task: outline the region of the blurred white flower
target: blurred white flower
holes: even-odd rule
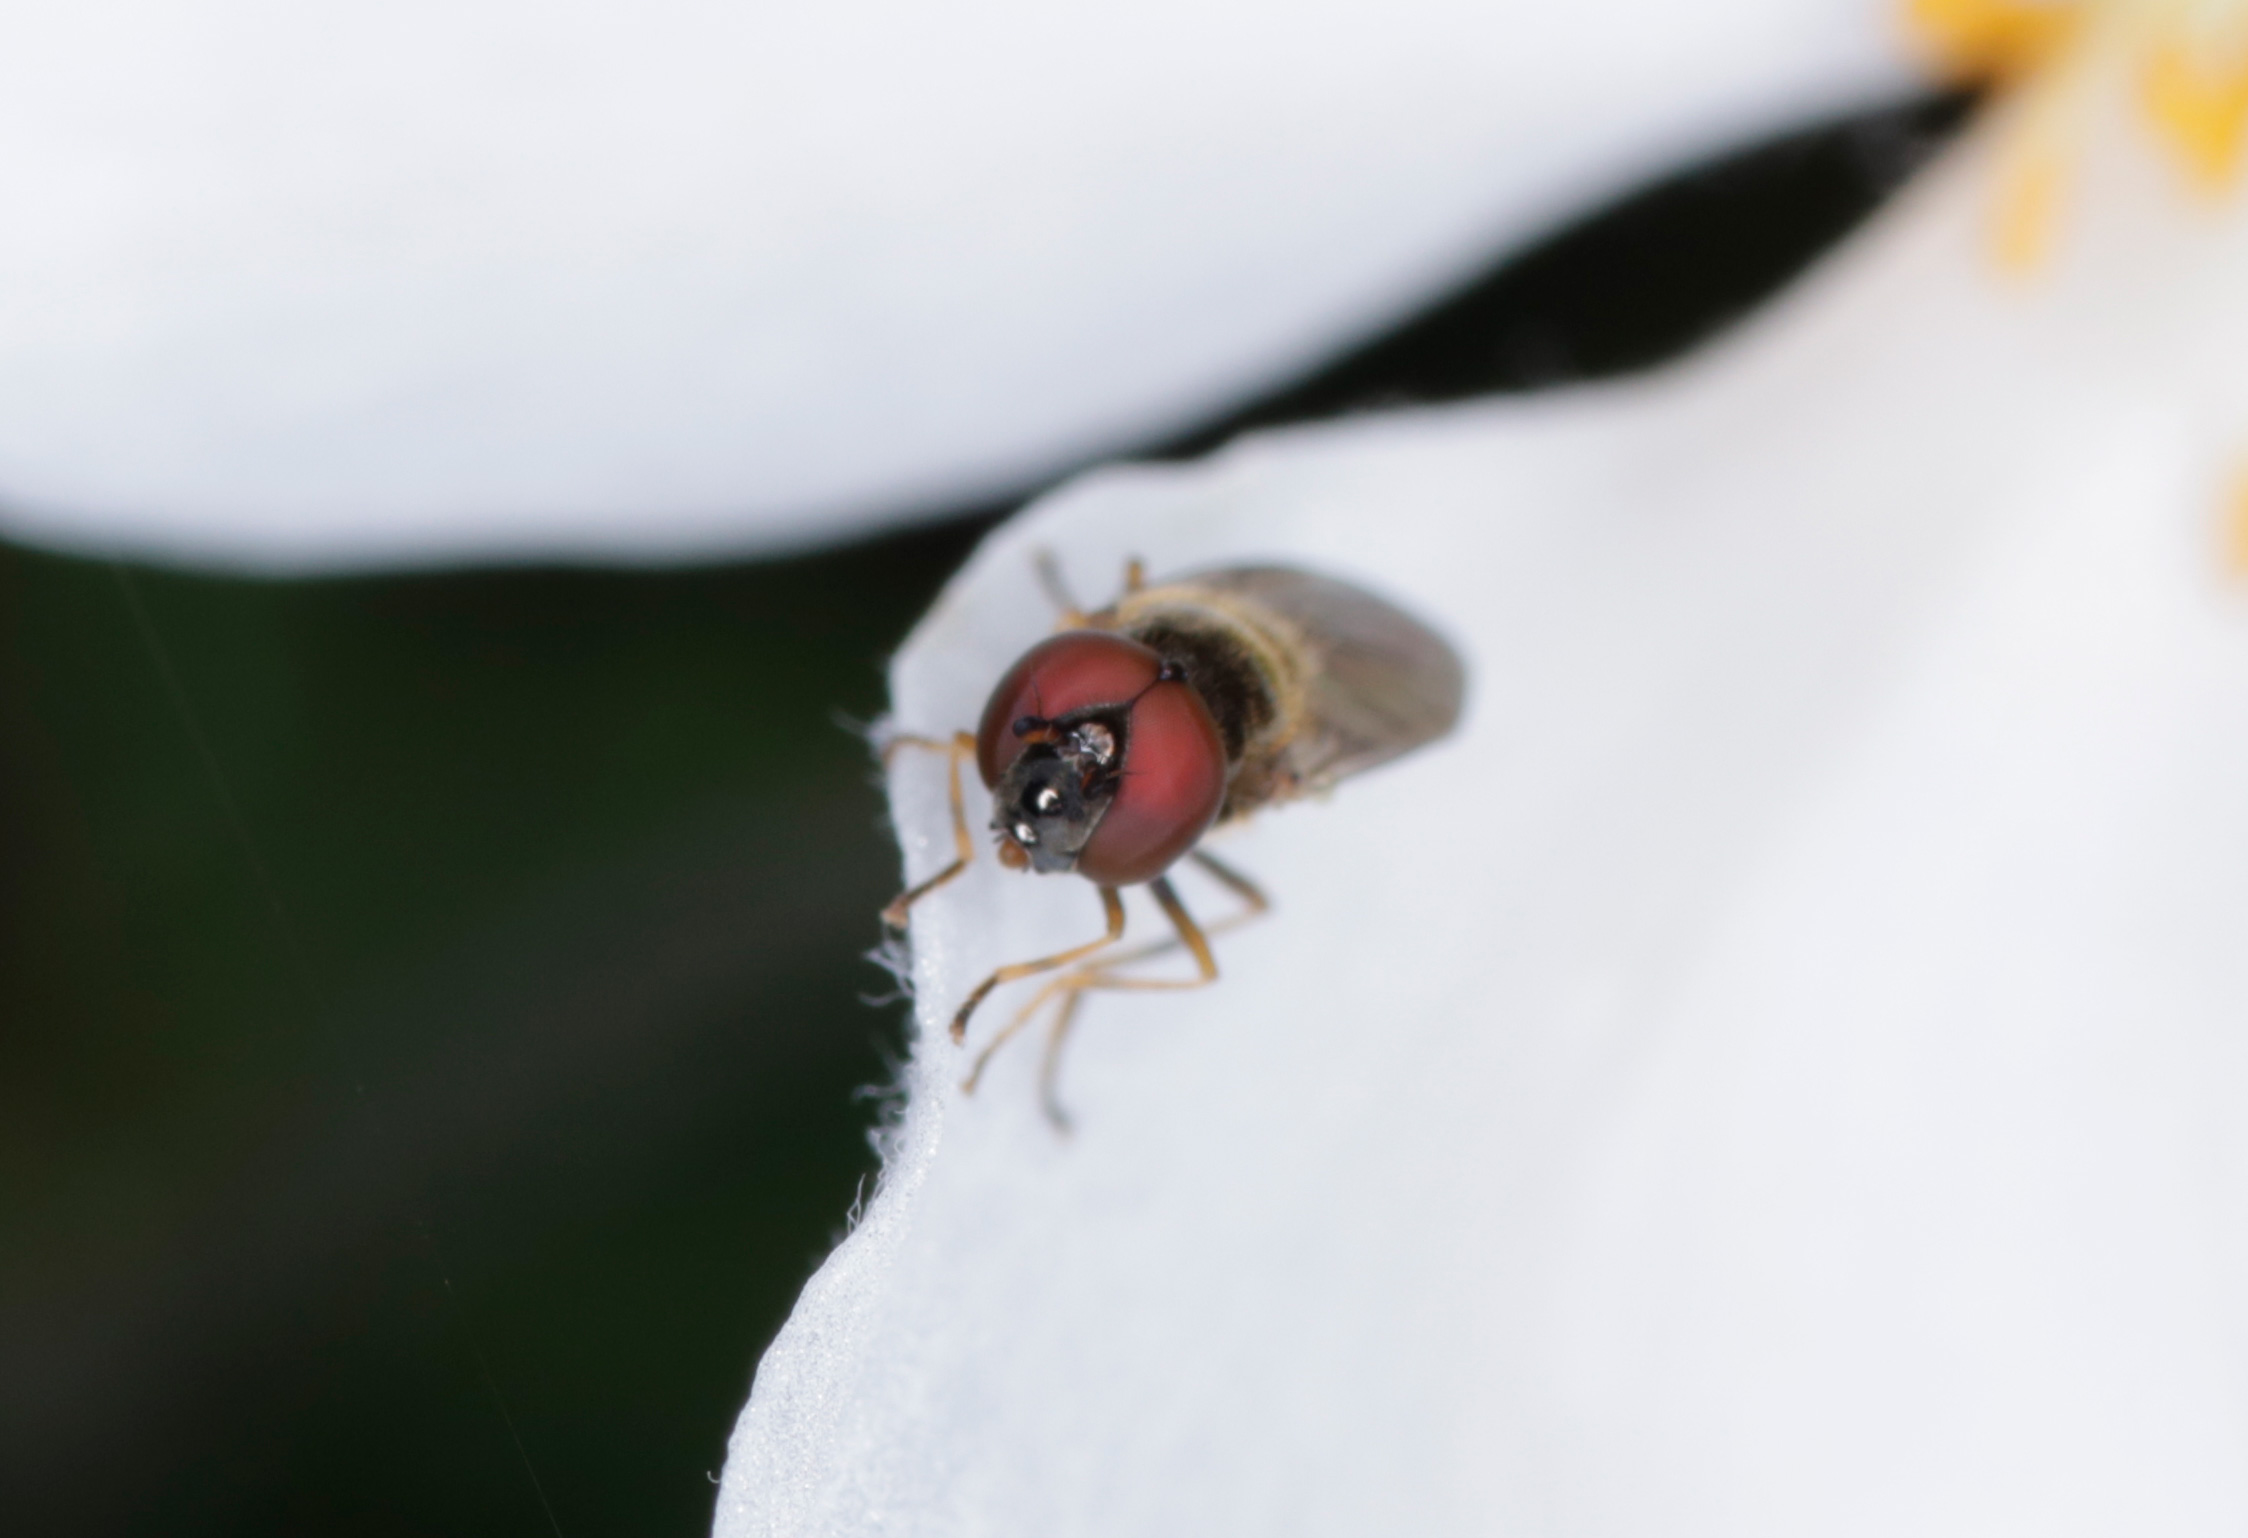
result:
[[[969,724],[999,669],[1049,623],[1028,554],[1054,548],[1087,589],[1136,553],[1161,571],[1241,558],[1286,559],[1374,582],[1450,627],[1474,669],[1470,721],[1454,741],[1251,826],[1227,851],[1272,888],[1278,912],[1222,944],[1223,982],[1187,996],[1101,997],[1085,1010],[1066,1075],[1079,1135],[1058,1141],[1034,1107],[1035,1050],[1003,1056],[973,1099],[941,1022],[985,969],[1098,931],[1090,889],[980,866],[915,914],[920,1037],[882,1188],[767,1355],[735,1438],[717,1515],[723,1537],[878,1533],[2235,1534],[2248,1523],[2248,903],[2248,617],[2232,471],[2248,419],[2248,223],[2149,145],[2119,6],[2083,5],[2076,69],[2066,205],[2029,277],[1989,259],[2050,76],[2032,73],[1971,137],[1799,290],[1713,352],[1644,382],[1271,435],[1188,469],[1101,473],[1062,491],[989,542],[895,664],[900,723],[932,732]],[[912,875],[950,852],[938,769],[905,761],[891,782]]]
[[[285,569],[553,556],[660,559],[795,545],[1002,493],[1205,419],[1372,331],[1509,243],[1674,161],[1900,85],[1889,27],[1858,0],[1568,6],[1503,0],[1152,1],[1104,9],[997,0],[784,7],[715,0],[543,5],[504,0],[315,9],[251,0],[185,9],[136,0],[11,9],[0,30],[0,531],[46,543]]]

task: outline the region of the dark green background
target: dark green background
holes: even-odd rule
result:
[[[659,574],[533,570],[294,583],[193,576],[0,548],[0,1505],[8,1531],[196,1534],[691,1534],[705,1529],[725,1439],[761,1351],[873,1168],[865,1137],[903,1022],[867,952],[896,873],[864,744],[848,725],[882,712],[881,663],[1000,507],[846,550],[780,562]],[[1191,453],[1249,425],[1615,373],[1679,352],[1788,279],[1899,180],[1960,116],[1954,98],[1880,110],[1757,148],[1611,208],[1282,391],[1151,453]]]

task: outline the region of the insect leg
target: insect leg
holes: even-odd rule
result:
[[[1118,969],[1180,948],[1180,940],[1175,936],[1135,948],[1048,980],[978,1054],[962,1087],[964,1092],[973,1093],[986,1067],[999,1049],[1020,1032],[1053,1000],[1063,998],[1063,1012],[1075,1009],[1077,994],[1093,985],[1092,979],[1114,973]]]
[[[1243,900],[1244,907],[1199,930],[1209,938],[1240,928],[1270,911],[1272,903],[1252,880],[1197,848],[1188,856]],[[1051,983],[1041,991],[1040,999],[1049,998],[1064,988],[1077,985],[1077,979],[1097,973],[1115,974],[1124,968],[1180,949],[1185,942],[1175,923],[1173,935],[1111,956]]]
[[[903,892],[883,910],[882,921],[891,928],[904,928],[909,908],[921,898],[964,872],[973,857],[974,845],[966,819],[961,776],[961,762],[974,754],[977,745],[972,734],[963,731],[955,734],[950,742],[917,735],[900,735],[883,744],[882,757],[886,765],[895,750],[905,746],[945,752],[948,756],[950,809],[957,857],[937,874]]]
[[[1145,947],[1134,953],[1074,971],[1048,985],[1010,1027],[1011,1035],[1054,993],[1063,995],[1049,1032],[1040,1072],[1040,1094],[1043,1111],[1059,1133],[1069,1133],[1072,1123],[1058,1100],[1058,1078],[1061,1053],[1084,996],[1088,990],[1177,991],[1204,987],[1216,981],[1220,973],[1206,935],[1188,912],[1166,878],[1158,878],[1149,883],[1150,890],[1174,926],[1176,938]],[[1156,979],[1119,976],[1118,967],[1173,949],[1182,944],[1193,954],[1197,967],[1196,977]]]
[[[1099,889],[1106,919],[1106,932],[1098,939],[1047,957],[1000,967],[974,989],[960,1007],[951,1023],[950,1034],[955,1042],[963,1039],[968,1021],[975,1010],[994,989],[1004,983],[1064,966],[1120,939],[1125,931],[1125,909],[1119,892],[1115,887],[1103,886]]]
[[[1050,549],[1040,548],[1033,556],[1034,569],[1041,586],[1058,611],[1058,627],[1065,630],[1082,628],[1086,625],[1088,616],[1070,592],[1057,560]]]
[[[1180,939],[1194,956],[1200,975],[1196,982],[1175,984],[1173,986],[1194,986],[1214,982],[1219,975],[1216,961],[1207,937],[1191,917],[1166,877],[1159,877],[1149,883],[1150,891],[1173,925]]]
[[[1072,1121],[1058,1099],[1058,1076],[1061,1053],[1083,998],[1083,988],[1070,991],[1058,1010],[1049,1032],[1040,1067],[1039,1088],[1041,1108],[1055,1130],[1065,1136],[1073,1131]]]
[[[1097,988],[1111,990],[1179,990],[1203,987],[1217,980],[1219,971],[1206,935],[1224,932],[1256,916],[1260,909],[1250,909],[1229,916],[1205,932],[1186,910],[1166,879],[1158,878],[1148,885],[1177,931],[1172,937],[1110,956],[1051,980],[1037,993],[1001,1038],[1014,1032],[1048,1000],[1060,994]],[[1121,976],[1123,968],[1179,949],[1183,945],[1195,955],[1198,975],[1185,979],[1146,979]]]
[[[974,1092],[988,1063],[1005,1043],[1018,1034],[1054,999],[1061,999],[1051,1024],[1040,1066],[1039,1091],[1042,1110],[1057,1131],[1066,1135],[1074,1129],[1058,1098],[1058,1073],[1062,1049],[1086,993],[1091,988],[1112,987],[1187,988],[1203,986],[1206,978],[1161,981],[1118,979],[1104,967],[1082,969],[1051,981],[980,1051],[962,1088],[964,1093]],[[1176,949],[1176,940],[1145,948],[1128,959],[1138,959],[1162,949]]]
[[[1246,910],[1224,922],[1228,928],[1268,911],[1271,905],[1263,891],[1251,880],[1215,857],[1199,849],[1189,852],[1189,857],[1215,879],[1244,900]]]
[[[1046,983],[978,1053],[961,1087],[964,1093],[973,1094],[987,1066],[999,1050],[1025,1027],[1058,994],[1066,992],[1078,974],[1069,973]]]
[[[980,1051],[962,1088],[972,1094],[994,1055],[1047,1007],[1059,1000],[1049,1030],[1040,1070],[1040,1094],[1043,1111],[1059,1132],[1070,1131],[1070,1119],[1058,1100],[1058,1074],[1061,1055],[1086,992],[1093,990],[1180,990],[1201,987],[1216,978],[1216,964],[1208,955],[1208,938],[1248,923],[1269,909],[1270,903],[1253,882],[1212,857],[1195,850],[1192,857],[1245,902],[1243,908],[1204,928],[1195,922],[1165,881],[1170,898],[1164,909],[1173,920],[1174,934],[1063,974],[1042,986],[1000,1032]],[[1190,933],[1203,939],[1197,951],[1197,976],[1184,979],[1144,979],[1122,976],[1123,969],[1188,946]],[[1164,902],[1164,893],[1156,893],[1159,904]]]
[[[1058,996],[1063,1000],[1054,1029],[1065,1030],[1061,1018],[1075,1012],[1080,994],[1088,988],[1141,986],[1128,981],[1105,982],[1123,967],[1178,949],[1182,943],[1176,935],[1063,974],[1042,986],[998,1033],[980,1050],[962,1087],[965,1093],[973,1093],[986,1067],[997,1052]],[[1191,980],[1146,983],[1151,987],[1201,987],[1208,979],[1200,976]],[[1049,1044],[1049,1059],[1054,1048]]]

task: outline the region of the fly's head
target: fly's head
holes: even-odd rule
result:
[[[1130,713],[1128,706],[1098,706],[1053,719],[1025,715],[1011,723],[1010,731],[1024,745],[994,786],[994,830],[1000,834],[999,857],[1008,867],[1055,874],[1076,870],[1079,857],[1124,784],[1122,771]]]

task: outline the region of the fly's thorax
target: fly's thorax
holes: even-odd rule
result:
[[[1096,620],[1145,645],[1182,670],[1215,719],[1233,772],[1254,777],[1303,729],[1310,678],[1318,664],[1306,636],[1289,620],[1245,595],[1200,586],[1188,581],[1144,589],[1126,596]]]

